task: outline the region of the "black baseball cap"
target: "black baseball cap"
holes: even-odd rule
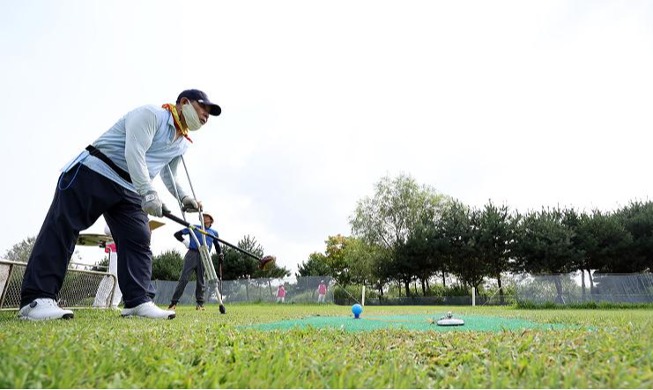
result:
[[[198,101],[200,103],[210,108],[209,113],[214,116],[220,115],[221,109],[219,105],[213,103],[209,100],[207,95],[203,91],[195,89],[188,89],[190,90],[185,90],[179,94],[176,103],[179,103],[182,98],[187,98],[190,100]]]

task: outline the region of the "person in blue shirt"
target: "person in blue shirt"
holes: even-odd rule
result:
[[[176,179],[177,166],[192,141],[189,134],[206,124],[210,115],[219,116],[222,108],[210,101],[205,93],[196,89],[181,91],[175,103],[142,106],[130,111],[63,168],[56,187],[54,198],[37,237],[27,264],[22,284],[19,318],[30,320],[73,319],[73,312],[59,307],[57,301],[80,231],[87,229],[103,215],[118,249],[117,266],[118,282],[123,295],[124,308],[120,314],[124,317],[140,317],[156,319],[173,319],[176,312],[159,308],[152,300],[155,290],[151,280],[152,270],[151,234],[148,223],[148,215],[162,218],[165,207],[154,188],[153,179],[159,175],[168,190],[189,211],[200,211],[202,206]]]
[[[185,228],[174,233],[174,237],[185,245],[188,250],[185,255],[183,269],[169,306],[167,310],[175,310],[181,296],[182,296],[191,274],[194,270],[196,277],[196,285],[195,289],[196,305],[196,310],[204,310],[205,282],[204,273],[204,269],[196,240],[190,238],[190,228]],[[209,213],[203,213],[204,230],[218,238],[218,232],[210,227],[214,224],[214,219]],[[214,238],[204,235],[209,253],[214,243]],[[219,243],[215,243],[217,253],[219,257],[223,258],[223,254]],[[202,236],[198,234],[198,239],[201,245],[203,240]],[[198,228],[203,228],[199,225],[194,225]]]

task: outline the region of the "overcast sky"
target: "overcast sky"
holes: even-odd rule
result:
[[[313,252],[323,252],[328,235],[350,235],[348,220],[360,199],[373,195],[374,185],[384,176],[407,175],[471,206],[481,207],[489,200],[521,211],[559,205],[585,210],[612,210],[653,194],[651,129],[653,124],[653,1],[376,1],[92,1],[0,1],[0,117],[2,121],[2,169],[0,255],[22,240],[37,235],[53,195],[60,168],[131,109],[141,105],[172,102],[183,88],[200,88],[222,106],[223,113],[194,134],[186,162],[196,195],[216,218],[221,237],[235,243],[248,233],[292,272]],[[152,235],[154,255],[169,249],[185,250],[171,235],[181,226],[168,221]],[[96,262],[106,256],[99,248],[79,248],[84,261]],[[155,182],[165,203],[177,205],[158,177]],[[86,232],[103,233],[102,219]]]

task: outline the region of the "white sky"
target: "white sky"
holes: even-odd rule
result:
[[[648,200],[653,191],[650,174],[653,115],[653,1],[351,1],[71,1],[0,1],[0,118],[2,122],[2,169],[0,255],[28,236],[36,235],[51,201],[60,168],[136,105],[171,103],[182,89],[200,88],[223,107],[223,114],[192,136],[195,142],[185,157],[196,194],[217,218],[216,226],[223,239],[235,243],[248,233],[293,273],[312,251],[324,252],[327,236],[350,233],[348,220],[360,198],[373,195],[373,185],[384,176],[404,173],[472,206],[482,207],[489,200],[522,211],[557,205],[586,209],[612,210],[634,200]],[[169,221],[153,234],[153,253],[183,248],[171,235],[181,227]],[[82,247],[83,260],[95,262],[105,256],[99,248]],[[176,205],[159,179],[155,180],[165,203]],[[87,232],[102,233],[105,224],[102,219]]]

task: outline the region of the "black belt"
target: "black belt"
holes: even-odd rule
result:
[[[131,179],[129,173],[119,167],[109,158],[99,150],[92,145],[88,145],[86,148],[87,151],[89,151],[90,155],[94,156],[98,158],[104,162],[110,167],[122,178],[126,181],[131,183]]]

